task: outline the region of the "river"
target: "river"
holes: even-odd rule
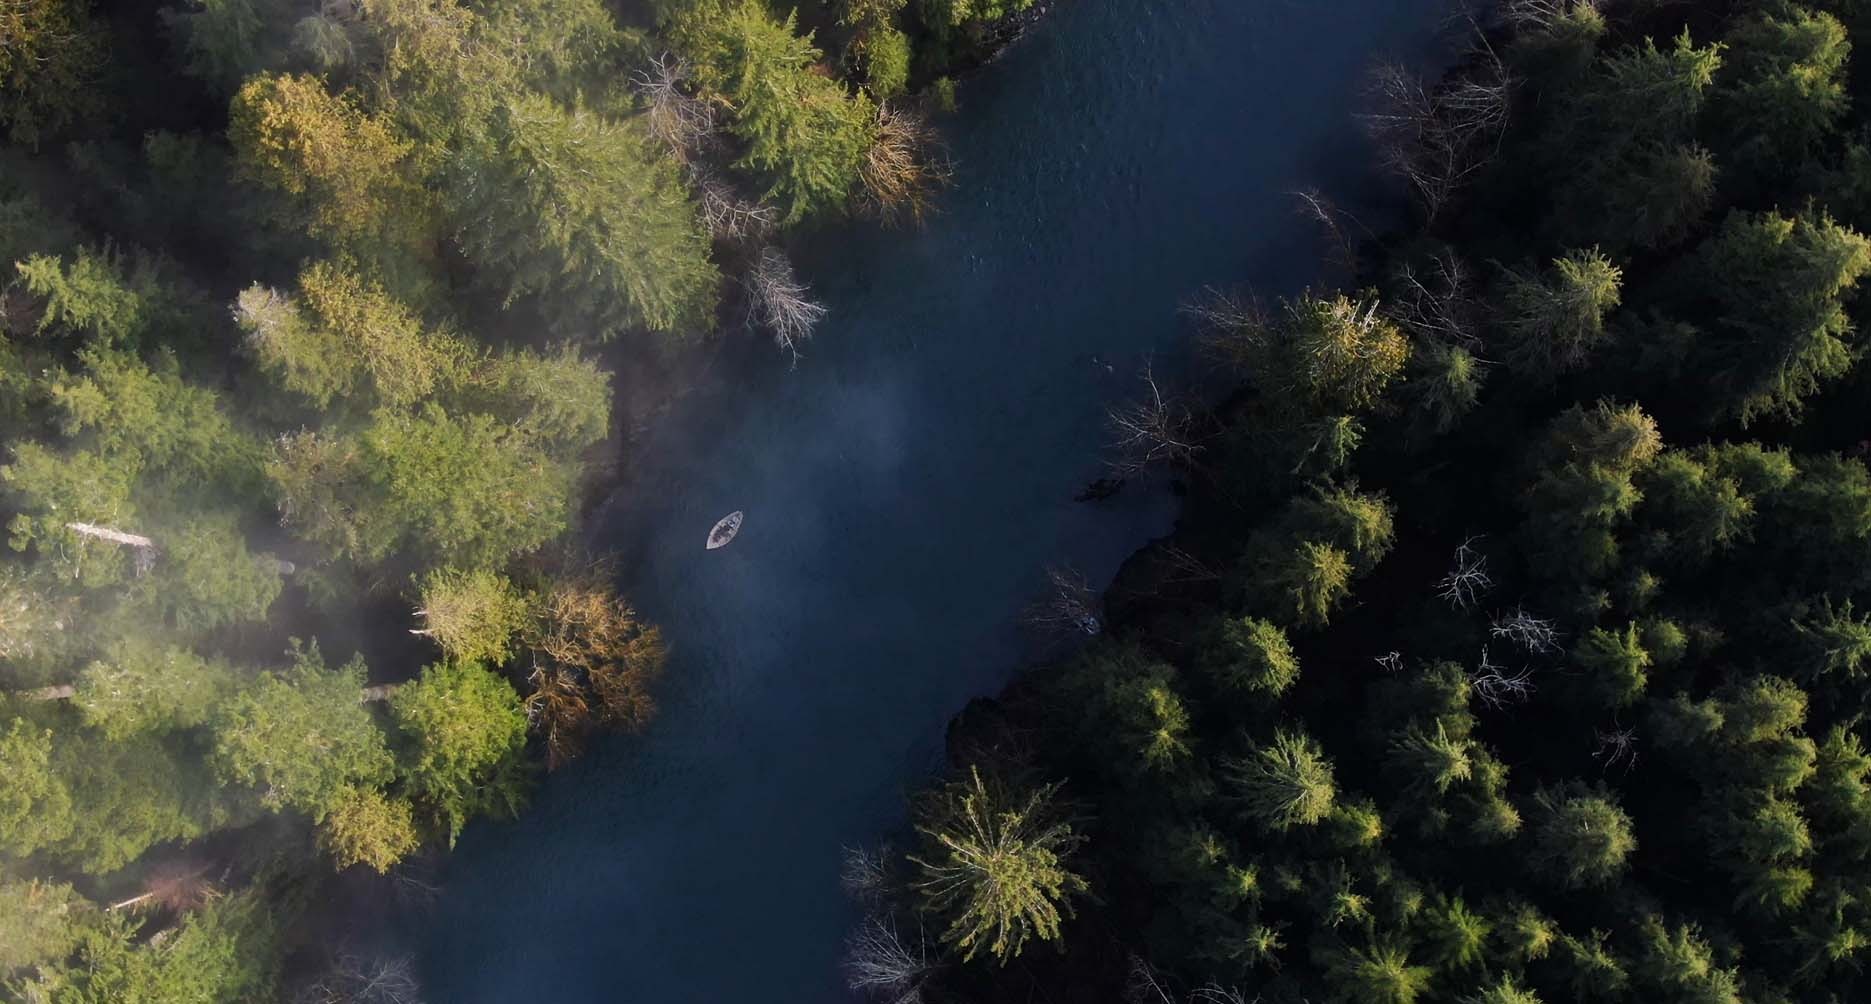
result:
[[[634,488],[603,515],[593,538],[614,549],[641,611],[662,625],[674,649],[660,714],[645,737],[608,740],[545,783],[520,821],[470,826],[447,865],[446,890],[421,932],[430,1000],[451,1004],[820,1003],[847,999],[836,968],[841,939],[856,916],[837,888],[842,846],[875,840],[903,824],[903,794],[940,763],[943,725],[970,697],[996,691],[1024,656],[1017,613],[1038,592],[1047,563],[1070,564],[1102,584],[1133,549],[1172,526],[1175,500],[1161,485],[1134,485],[1106,504],[1074,503],[1073,494],[1098,473],[1104,409],[1133,391],[1142,364],[1177,370],[1178,302],[1204,285],[1244,282],[1279,293],[1313,280],[1320,243],[1284,193],[1303,186],[1357,190],[1370,159],[1351,118],[1366,65],[1379,53],[1423,54],[1444,0],[1064,0],[1018,46],[960,88],[961,114],[943,125],[959,167],[941,212],[919,233],[843,228],[797,262],[832,311],[796,368],[761,357],[686,399],[658,429]],[[701,547],[712,521],[734,508],[748,514],[738,540],[719,552]]]

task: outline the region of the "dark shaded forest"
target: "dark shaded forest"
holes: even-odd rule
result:
[[[964,711],[949,728],[950,775],[912,798],[913,829],[895,846],[852,853],[845,883],[869,914],[848,944],[849,985],[896,1004],[1120,1000],[1144,1004],[1640,1001],[1685,1004],[1837,1004],[1871,994],[1859,970],[1871,935],[1871,765],[1863,725],[1871,663],[1871,441],[1858,283],[1871,268],[1871,133],[1866,126],[1871,8],[1857,2],[1510,0],[1469,20],[1467,55],[1440,80],[1377,67],[1365,120],[1377,158],[1416,198],[1410,225],[1375,235],[1318,193],[1303,195],[1343,284],[1269,302],[1248,291],[1192,290],[1186,312],[1204,363],[1186,393],[1151,377],[1143,397],[1111,413],[1115,477],[1165,470],[1187,489],[1178,531],[1134,556],[1101,599],[1063,571],[1034,623],[1094,640]]]
[[[930,117],[954,110],[954,76],[984,63],[1029,20],[1031,0],[853,0],[792,11],[745,0],[184,0],[0,0],[0,515],[8,546],[0,562],[0,999],[57,1002],[415,1002],[421,994],[410,960],[371,940],[366,919],[434,895],[434,865],[471,819],[517,813],[536,774],[577,756],[597,730],[645,728],[667,652],[656,627],[638,618],[607,563],[580,546],[584,514],[613,491],[631,491],[631,445],[712,353],[760,351],[787,366],[825,313],[786,257],[789,244],[812,227],[915,224],[948,176]]]

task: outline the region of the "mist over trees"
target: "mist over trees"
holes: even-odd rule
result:
[[[1301,211],[1322,224],[1338,283],[1272,302],[1243,291],[1193,291],[1186,310],[1202,362],[1178,394],[1159,373],[1110,416],[1115,472],[1172,471],[1189,488],[1178,532],[1135,555],[1101,599],[1081,590],[1098,635],[1065,660],[1030,670],[996,700],[974,703],[949,727],[950,774],[910,800],[916,825],[895,849],[854,852],[845,883],[867,912],[847,947],[849,986],[889,1001],[1386,1002],[1696,1001],[1825,1004],[1861,999],[1871,899],[1864,717],[1871,637],[1864,558],[1871,538],[1860,315],[1868,217],[1860,4],[1750,0],[1709,4],[1514,0],[1465,22],[1473,44],[1448,77],[1427,80],[1389,63],[1373,72],[1366,121],[1375,159],[1416,202],[1409,225],[1374,237],[1317,191],[1302,194]],[[990,794],[1002,829],[973,825],[965,808]],[[957,868],[958,847],[987,864]]]
[[[615,571],[575,542],[586,508],[628,480],[622,440],[720,339],[794,359],[826,314],[787,253],[810,229],[847,221],[911,224],[929,211],[948,170],[927,114],[953,109],[951,79],[992,55],[1013,12],[858,0],[796,10],[747,0],[179,0],[163,5],[24,0],[0,3],[0,513],[8,549],[0,564],[0,999],[132,1002],[283,1000],[416,1003],[422,996],[409,961],[388,948],[329,937],[338,913],[431,884],[420,871],[476,818],[517,813],[537,772],[576,757],[599,729],[639,730],[652,722],[667,646],[620,592]]]

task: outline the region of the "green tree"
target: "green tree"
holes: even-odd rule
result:
[[[1300,675],[1300,663],[1284,630],[1272,622],[1252,617],[1220,621],[1201,651],[1198,662],[1208,677],[1227,692],[1277,697],[1291,688]]]
[[[1797,415],[1805,399],[1849,370],[1857,354],[1851,343],[1853,328],[1841,301],[1871,266],[1871,241],[1823,214],[1788,217],[1774,212],[1752,213],[1732,212],[1718,233],[1701,246],[1694,271],[1696,279],[1713,298],[1721,322],[1705,334],[1697,350],[1700,364],[1711,373],[1725,412],[1746,423],[1767,415]]]
[[[452,415],[432,402],[413,413],[380,409],[363,436],[362,474],[368,486],[365,504],[378,509],[372,516],[408,545],[442,563],[468,568],[496,565],[511,555],[532,551],[564,530],[575,465],[542,455],[511,428],[484,414]]]
[[[223,664],[200,657],[187,649],[143,638],[127,638],[112,644],[105,657],[88,665],[78,679],[74,701],[89,725],[113,740],[144,732],[162,732],[196,727],[207,722],[216,704],[228,696],[234,685],[233,673]]]
[[[1621,632],[1594,626],[1572,651],[1573,659],[1588,676],[1587,685],[1600,702],[1614,708],[1628,707],[1640,699],[1647,683],[1647,672],[1653,660],[1642,644],[1637,624],[1631,621]]]
[[[1411,408],[1412,432],[1419,440],[1447,433],[1477,404],[1486,379],[1486,371],[1473,354],[1463,347],[1437,340],[1418,341],[1413,352],[1402,391]]]
[[[821,56],[808,37],[797,35],[794,17],[777,21],[758,0],[726,0],[700,5],[678,29],[698,67],[701,83],[722,93],[733,110],[732,130],[746,147],[736,166],[754,172],[767,187],[763,197],[778,205],[788,225],[813,214],[844,209],[857,185],[860,167],[873,140],[874,106],[864,95],[851,95],[838,82],[812,71]]]
[[[1578,888],[1601,885],[1619,876],[1637,843],[1632,824],[1609,790],[1572,782],[1550,789],[1542,789],[1534,798],[1534,824],[1529,834],[1532,865],[1563,888]]]
[[[1856,679],[1871,669],[1865,662],[1871,655],[1871,617],[1855,615],[1852,602],[1848,599],[1836,605],[1826,596],[1818,610],[1809,616],[1794,620],[1792,626],[1798,640],[1799,672],[1808,681],[1831,675]]]
[[[413,808],[408,802],[388,796],[373,788],[347,788],[337,794],[319,828],[320,842],[340,869],[363,864],[382,874],[420,846]]]
[[[314,646],[296,651],[293,666],[283,673],[265,672],[251,685],[222,704],[214,719],[214,766],[226,783],[259,786],[262,803],[275,807],[289,806],[320,820],[334,809],[346,791],[357,786],[374,787],[390,779],[393,762],[383,735],[360,700],[365,667],[357,660],[337,670],[328,669]]]
[[[1588,251],[1576,250],[1554,260],[1544,272],[1508,270],[1502,278],[1500,318],[1507,342],[1505,359],[1510,367],[1544,380],[1582,367],[1607,336],[1604,318],[1621,303],[1622,271],[1595,248]]]
[[[1059,820],[1054,801],[1059,785],[1044,785],[1023,794],[984,782],[979,770],[971,767],[968,780],[949,783],[932,795],[917,815],[917,830],[928,844],[923,854],[909,858],[920,870],[914,882],[927,912],[950,918],[940,937],[969,960],[984,947],[1002,964],[1019,955],[1029,939],[1058,940],[1062,920],[1071,914],[1070,898],[1087,890],[1086,880],[1067,868],[1069,856],[1082,841],[1069,824]]]
[[[29,855],[63,839],[72,830],[74,805],[64,780],[52,769],[53,732],[34,727],[16,718],[0,738],[0,775],[8,780],[0,790],[0,851],[17,856]]]
[[[192,840],[228,821],[227,804],[218,798],[194,744],[179,737],[173,740],[145,732],[112,740],[86,729],[73,729],[60,733],[54,756],[54,766],[68,788],[75,812],[72,829],[51,851],[55,860],[93,875],[104,875],[127,866],[160,842]]]
[[[1718,120],[1730,137],[1730,155],[1737,163],[1756,168],[1775,167],[1796,168],[1833,133],[1851,105],[1844,73],[1851,46],[1844,26],[1831,15],[1788,4],[1776,10],[1764,11],[1736,22],[1725,37],[1728,56],[1722,67],[1714,97]]]
[[[1541,1004],[1541,998],[1531,990],[1521,988],[1511,976],[1503,976],[1477,993],[1461,998],[1461,1004]]]
[[[35,147],[44,134],[56,133],[99,107],[96,80],[107,60],[103,34],[93,23],[86,3],[81,0],[18,0],[0,9],[0,123],[5,125],[13,142]]]
[[[412,405],[458,375],[471,353],[460,339],[445,332],[426,332],[420,319],[379,284],[344,266],[319,261],[300,272],[297,300],[256,284],[240,295],[234,313],[246,336],[246,346],[261,366],[287,389],[304,395],[320,407],[358,392],[366,379],[378,402],[391,405]]]
[[[415,147],[390,120],[367,113],[353,94],[332,95],[318,78],[304,75],[275,75],[250,78],[233,98],[228,133],[243,175],[282,199],[283,221],[332,244],[376,259],[393,250],[423,254],[435,230],[435,197],[420,183],[425,173],[415,158]]]
[[[1711,947],[1701,939],[1696,927],[1685,925],[1668,930],[1655,916],[1645,917],[1640,927],[1643,945],[1633,971],[1639,983],[1676,999],[1714,1004],[1739,1004],[1743,1001],[1738,970],[1717,968]]]
[[[1380,943],[1362,949],[1348,948],[1335,954],[1326,970],[1326,976],[1333,995],[1330,999],[1345,1004],[1415,1004],[1427,991],[1433,975],[1429,968],[1411,963],[1407,951],[1400,946]]]
[[[159,553],[149,575],[139,580],[136,587],[139,602],[177,630],[186,633],[206,632],[232,624],[262,622],[283,588],[279,566],[271,557],[254,555],[247,547],[244,537],[232,517],[195,518],[162,535]]]
[[[1437,720],[1433,733],[1418,726],[1413,726],[1390,743],[1389,753],[1401,767],[1412,788],[1419,790],[1433,789],[1437,793],[1445,793],[1455,784],[1469,780],[1473,776],[1472,741],[1463,736],[1450,737],[1444,722]]]
[[[425,668],[419,680],[402,687],[391,700],[391,716],[409,743],[402,772],[412,795],[441,821],[451,845],[471,816],[486,812],[512,813],[517,807],[520,758],[524,750],[528,721],[520,698],[511,685],[476,662],[452,660]]]
[[[436,568],[422,579],[419,615],[423,620],[421,632],[434,640],[452,660],[464,663],[505,663],[514,653],[514,641],[532,625],[535,600],[505,577],[489,570],[464,571]]]
[[[676,164],[650,141],[637,122],[612,122],[584,108],[567,109],[541,96],[518,96],[506,102],[495,116],[492,142],[470,149],[452,183],[453,208],[466,254],[504,282],[509,298],[538,293],[549,316],[565,329],[592,331],[606,338],[636,324],[670,334],[689,336],[710,327],[719,283],[695,209],[678,177]]]
[[[141,936],[141,923],[117,916],[85,930],[73,961],[41,974],[31,986],[28,999],[44,999],[63,1004],[173,1004],[177,1002],[224,1002],[271,999],[276,990],[281,919],[257,891],[221,898],[189,914],[163,938]]]
[[[1425,934],[1431,950],[1431,956],[1437,969],[1446,972],[1476,968],[1484,963],[1489,937],[1492,932],[1492,923],[1487,917],[1468,908],[1460,897],[1440,896],[1423,914]]]
[[[0,879],[0,978],[29,966],[60,962],[70,955],[82,935],[84,919],[92,907],[67,884],[46,882],[35,879]]]
[[[42,299],[44,305],[37,326],[37,332],[71,332],[107,344],[128,341],[147,325],[151,311],[147,276],[126,275],[122,256],[108,247],[101,250],[87,247],[76,250],[69,267],[61,256],[34,254],[15,264],[21,284],[32,295]]]
[[[1253,747],[1246,756],[1222,760],[1222,777],[1249,816],[1267,828],[1281,832],[1297,826],[1314,826],[1326,817],[1333,806],[1336,790],[1332,765],[1316,742],[1302,733],[1278,729],[1270,743]]]

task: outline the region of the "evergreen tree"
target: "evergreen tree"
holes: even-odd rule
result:
[[[509,298],[537,293],[548,316],[567,331],[607,338],[636,325],[682,337],[698,333],[711,324],[719,279],[693,205],[679,181],[674,163],[656,149],[635,122],[614,123],[584,108],[567,109],[541,96],[518,96],[506,102],[495,117],[491,143],[473,148],[452,182],[453,209],[467,255],[500,278]]]
[[[1222,760],[1222,777],[1249,817],[1270,830],[1285,831],[1297,826],[1314,826],[1327,817],[1334,803],[1336,788],[1332,766],[1316,742],[1302,733],[1278,730],[1270,743],[1253,747],[1246,756]]]
[[[915,883],[926,911],[948,920],[941,939],[970,959],[984,947],[1002,964],[1019,955],[1031,937],[1057,941],[1062,920],[1070,914],[1072,897],[1088,889],[1084,879],[1066,868],[1067,859],[1082,840],[1068,824],[1058,821],[1053,803],[1058,785],[1043,786],[1023,794],[989,785],[973,767],[967,780],[950,783],[931,797],[918,816],[917,829],[928,844],[923,855],[909,859],[920,869]]]
[[[510,814],[517,808],[520,759],[526,739],[527,719],[519,696],[506,681],[474,662],[448,661],[425,668],[420,679],[399,689],[390,704],[391,717],[410,744],[402,771],[412,795],[442,823],[451,845],[469,818],[487,812]]]
[[[213,726],[215,767],[228,782],[258,786],[263,803],[273,806],[289,806],[322,820],[348,791],[357,786],[374,786],[389,780],[393,764],[384,737],[361,702],[364,674],[363,663],[355,661],[337,670],[327,669],[315,647],[297,651],[293,666],[284,673],[264,672],[251,687],[233,696],[218,709]]]
[[[1532,864],[1561,887],[1574,888],[1602,885],[1619,876],[1636,844],[1632,823],[1608,790],[1573,782],[1540,792],[1534,797],[1535,823],[1529,834]]]
[[[1622,271],[1598,250],[1573,251],[1553,261],[1545,272],[1507,270],[1502,280],[1501,319],[1508,341],[1505,358],[1510,367],[1544,380],[1583,366],[1606,337],[1605,317],[1621,303]]]
[[[1734,212],[1726,219],[1719,233],[1704,243],[1697,258],[1696,277],[1715,299],[1722,323],[1705,334],[1706,346],[1697,350],[1723,394],[1723,409],[1745,423],[1767,415],[1796,415],[1804,400],[1847,371],[1855,357],[1852,325],[1840,300],[1871,266],[1871,241],[1824,215]]]

